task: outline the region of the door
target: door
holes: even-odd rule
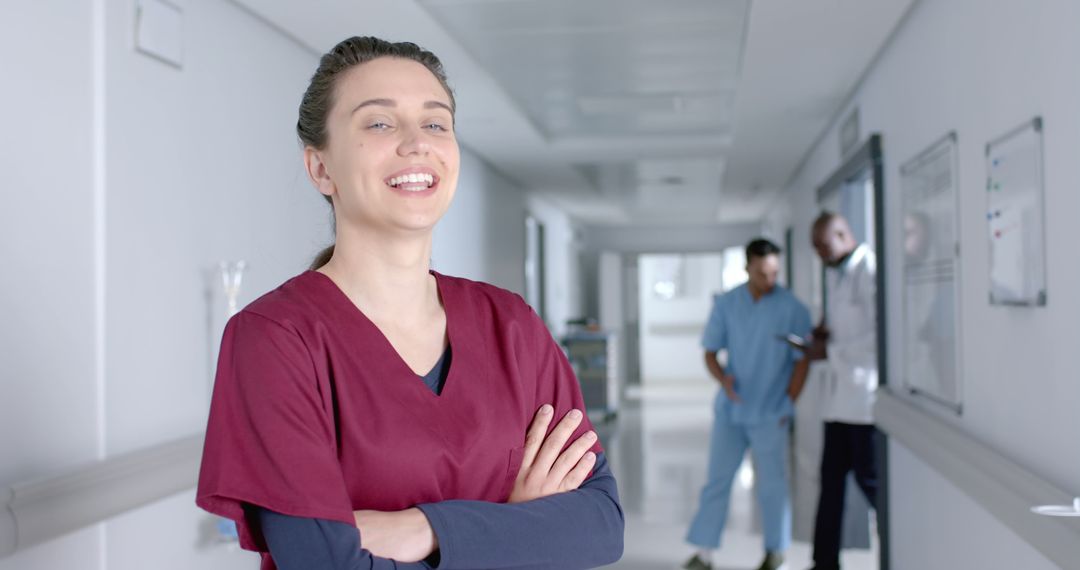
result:
[[[869,246],[877,255],[877,315],[879,384],[886,384],[885,323],[885,254],[883,244],[884,226],[882,202],[883,176],[880,136],[874,135],[816,191],[819,209],[840,214],[848,221],[856,240]],[[822,394],[810,388],[826,386],[820,375],[826,372],[821,364],[814,365],[796,420],[795,460],[794,465],[797,502],[795,506],[795,530],[797,539],[812,538],[813,523],[812,514],[816,509],[818,472],[823,441],[822,422],[819,411]],[[855,484],[853,477],[849,477],[846,495],[843,546],[847,548],[869,548],[875,528],[879,538],[879,568],[888,569],[887,440],[880,434],[878,444],[879,491],[875,524],[871,524],[869,503]],[[812,303],[816,319],[820,319],[829,301],[824,278],[824,267],[815,255]]]

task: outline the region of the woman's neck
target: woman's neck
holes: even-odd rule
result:
[[[394,319],[405,322],[421,320],[439,305],[438,292],[434,279],[429,272],[431,252],[431,232],[390,239],[383,235],[365,235],[360,232],[345,231],[339,226],[335,251],[330,261],[318,271],[330,277],[364,314],[373,320]]]

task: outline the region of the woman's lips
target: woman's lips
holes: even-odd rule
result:
[[[413,166],[397,171],[383,180],[385,183],[394,188],[406,191],[422,191],[438,185],[439,177],[432,168],[420,166]]]
[[[392,177],[387,180],[388,185],[394,188],[411,192],[421,191],[429,189],[437,184],[438,178],[432,174],[426,173],[410,173]]]
[[[398,194],[411,197],[424,197],[435,193],[439,186],[440,179],[434,172],[427,169],[419,169],[413,168],[401,171],[392,176],[385,179],[385,183]]]

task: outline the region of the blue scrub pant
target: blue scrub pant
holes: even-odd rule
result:
[[[731,488],[736,473],[745,455],[746,449],[750,447],[754,468],[756,493],[763,516],[764,544],[766,552],[785,552],[791,542],[791,517],[786,456],[788,452],[790,419],[775,419],[756,424],[736,424],[730,423],[721,405],[717,405],[711,438],[707,481],[701,493],[698,510],[687,534],[687,542],[701,548],[718,548],[728,514]]]

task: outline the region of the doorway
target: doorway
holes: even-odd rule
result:
[[[856,151],[817,190],[817,203],[820,209],[839,213],[848,221],[856,240],[867,245],[876,255],[876,272],[877,356],[879,385],[887,385],[886,318],[886,254],[884,244],[884,180],[883,161],[880,135],[874,135]],[[873,519],[869,518],[870,505],[850,476],[847,486],[844,525],[844,547],[863,548],[869,547],[875,533],[878,542],[879,566],[880,570],[889,570],[887,438],[880,431],[877,435],[878,482],[877,507]],[[812,302],[819,314],[823,314],[829,302],[829,295],[824,278],[824,268],[815,257],[815,279]],[[809,448],[820,444],[820,419],[814,418],[816,426],[809,425],[804,417],[801,427],[808,437],[798,444],[806,457],[820,458],[820,454],[812,452]]]
[[[536,218],[529,215],[525,220],[526,244],[524,272],[525,276],[525,300],[535,311],[546,324],[547,323],[546,298],[545,243],[544,225]]]

